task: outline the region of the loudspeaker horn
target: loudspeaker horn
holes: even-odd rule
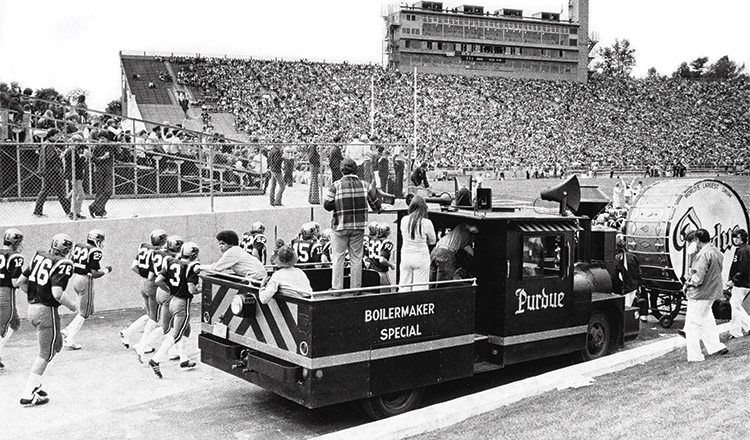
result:
[[[573,175],[563,183],[554,187],[542,191],[540,195],[543,200],[558,202],[560,203],[560,214],[565,215],[566,209],[570,209],[575,214],[579,208],[581,195],[580,190],[580,185],[577,176]]]

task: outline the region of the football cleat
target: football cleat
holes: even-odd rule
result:
[[[3,365],[1,358],[0,361],[0,369],[4,369],[5,367],[4,363]]]
[[[32,394],[31,399],[27,399],[23,398],[20,399],[20,404],[24,406],[34,406],[43,405],[49,402],[49,398],[44,395],[44,396],[35,390]]]
[[[196,367],[196,362],[189,360],[187,360],[180,363],[180,368],[183,370],[190,370]]]
[[[155,362],[152,358],[148,363],[151,368],[156,376],[161,379],[162,377],[163,379],[162,372],[161,374],[159,363]]]
[[[123,331],[120,331],[119,333],[121,344],[127,349],[131,348],[129,343],[126,339]]]

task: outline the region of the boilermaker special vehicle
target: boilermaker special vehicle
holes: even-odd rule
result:
[[[562,215],[514,208],[433,210],[429,215],[440,237],[461,224],[476,227],[472,254],[458,255],[462,279],[415,285],[410,292],[398,292],[396,287],[379,286],[377,273],[365,270],[363,288],[331,291],[331,268],[312,265],[305,268],[314,292],[281,291],[266,305],[257,301],[258,287],[216,274],[202,274],[202,324],[199,342],[203,362],[249,381],[311,409],[343,402],[357,402],[371,418],[384,418],[418,407],[425,387],[522,362],[579,351],[586,360],[604,356],[638,335],[637,310],[625,307],[623,296],[612,293],[612,279],[603,261],[613,257],[615,230],[592,232],[590,219],[608,203],[606,196],[583,201],[577,179],[572,179],[543,193],[542,198],[560,202]],[[397,222],[404,221],[406,210],[397,211]]]

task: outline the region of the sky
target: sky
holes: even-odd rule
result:
[[[16,81],[23,87],[39,88],[53,87],[63,94],[78,87],[89,92],[89,107],[103,110],[107,103],[120,97],[119,51],[231,56],[381,63],[383,29],[382,6],[390,3],[379,0],[307,0],[265,1],[129,0],[125,2],[108,2],[88,0],[0,0],[0,82]],[[599,45],[610,46],[616,39],[628,39],[636,52],[634,76],[641,77],[653,66],[661,74],[670,74],[682,63],[707,55],[710,63],[725,55],[750,70],[749,29],[750,2],[743,0],[714,0],[710,2],[690,0],[590,0],[590,31],[598,35]],[[491,11],[502,8],[523,9],[526,16],[538,11],[559,12],[564,7],[563,19],[567,19],[567,0],[443,1],[444,8],[467,4],[481,5]]]

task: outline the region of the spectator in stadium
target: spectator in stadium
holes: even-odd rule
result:
[[[271,180],[269,192],[271,206],[282,206],[282,197],[285,189],[285,185],[282,172],[283,158],[281,149],[278,144],[274,144],[269,150],[268,161],[269,169],[271,176]]]
[[[435,244],[436,236],[433,224],[428,218],[428,210],[426,202],[420,195],[413,197],[408,208],[409,215],[401,220],[400,230],[403,242],[401,250],[400,273],[399,284],[406,287],[400,287],[399,292],[410,292],[413,288],[405,285],[425,283],[429,281],[430,275],[430,256],[429,247]]]
[[[64,211],[66,216],[70,216],[70,201],[65,193],[63,169],[63,152],[62,135],[57,128],[52,128],[46,133],[45,140],[40,146],[38,168],[38,172],[41,177],[41,188],[36,200],[35,207],[33,214],[37,218],[47,217],[43,212],[44,203],[50,193],[56,195]]]
[[[401,147],[396,147],[393,162],[395,178],[395,186],[394,195],[397,197],[403,197],[403,188],[405,172],[405,159],[402,153]]]
[[[70,138],[71,143],[65,152],[65,172],[66,178],[70,183],[70,190],[69,195],[71,202],[71,209],[69,215],[70,220],[78,220],[87,218],[81,212],[82,205],[84,197],[83,181],[87,171],[87,161],[90,157],[90,152],[86,146],[82,135],[75,133]]]
[[[180,90],[177,94],[178,103],[183,111],[185,119],[189,119],[188,110],[189,112],[189,101],[184,91]]]
[[[363,134],[357,139],[356,137],[350,144],[346,146],[346,158],[352,159],[357,166],[357,175],[360,179],[364,179],[365,175],[364,163],[370,147],[366,144],[369,142],[367,135]]]
[[[341,138],[337,136],[334,140],[334,143],[331,148],[329,154],[329,167],[331,171],[332,178],[332,182],[338,181],[343,176],[341,172],[340,165],[344,158],[339,143]]]
[[[410,178],[411,182],[414,186],[428,188],[430,187],[429,183],[427,179],[427,163],[423,162],[419,167],[414,170]]]
[[[113,192],[113,183],[114,161],[117,149],[115,145],[109,142],[107,135],[100,134],[98,138],[98,142],[94,145],[92,153],[92,162],[94,166],[93,178],[95,199],[88,207],[91,218],[103,218],[107,216],[106,205]],[[108,130],[110,138],[115,134],[112,131]]]
[[[257,175],[260,180],[259,184],[259,188],[262,188],[265,194],[269,181],[270,177],[268,170],[268,161],[266,157],[263,153],[261,147],[255,147],[255,152],[252,158],[252,163],[251,163],[253,172]]]
[[[312,288],[306,274],[301,269],[294,267],[297,261],[297,256],[293,249],[288,246],[282,246],[276,252],[276,264],[280,267],[270,277],[266,277],[259,292],[259,298],[262,304],[267,304],[277,292],[289,289],[294,291],[307,293],[312,292]]]
[[[748,232],[743,229],[737,229],[732,232],[732,237],[733,245],[736,247],[733,260],[729,272],[729,279],[726,284],[726,288],[731,291],[730,304],[732,309],[731,316],[730,331],[729,329],[730,338],[737,338],[745,336],[746,332],[750,332],[750,317],[742,304],[750,292],[750,245],[748,245]]]
[[[373,210],[380,211],[381,207],[379,200],[356,175],[358,167],[355,161],[351,159],[346,159],[341,163],[342,178],[331,185],[328,190],[324,202],[324,208],[328,211],[333,211],[331,227],[334,231],[331,238],[332,260],[332,289],[337,290],[342,289],[344,285],[344,268],[345,256],[348,250],[351,265],[351,288],[358,288],[362,286],[363,245],[364,235],[364,229],[367,223],[368,211],[368,204]]]
[[[292,145],[286,145],[283,150],[283,177],[285,185],[289,187],[293,187],[294,179],[295,162],[296,148]]]
[[[380,153],[377,170],[381,189],[383,192],[390,193],[388,185],[389,181],[390,165],[390,151],[380,146]]]
[[[320,155],[318,151],[318,147],[315,145],[310,145],[308,151],[308,158],[310,174],[309,191],[308,202],[311,204],[320,204],[320,189],[319,180],[321,161]]]
[[[263,280],[267,274],[266,270],[262,263],[254,256],[239,247],[239,236],[235,231],[229,230],[223,230],[215,235],[222,255],[215,263],[209,264],[201,264],[201,269],[213,271],[230,273],[253,280]]]
[[[686,237],[686,243],[689,254],[694,249],[697,253],[690,269],[690,274],[684,285],[684,290],[688,300],[684,331],[687,341],[687,362],[696,362],[705,360],[700,344],[702,340],[708,355],[724,355],[730,352],[720,340],[712,310],[712,306],[715,300],[723,299],[723,284],[722,277],[723,255],[711,242],[709,232],[702,228],[695,231],[694,235]],[[692,239],[687,243],[688,237]]]

